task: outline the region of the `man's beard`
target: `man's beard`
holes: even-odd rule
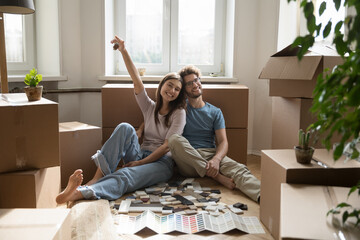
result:
[[[202,95],[202,91],[201,90],[199,94],[193,94],[192,92],[188,93],[187,92],[187,97],[190,98],[196,99],[200,97]]]

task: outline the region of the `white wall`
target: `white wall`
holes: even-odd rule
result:
[[[240,83],[248,86],[250,90],[249,109],[249,127],[248,148],[250,153],[259,153],[261,149],[269,149],[271,145],[271,99],[268,95],[268,80],[259,80],[258,76],[268,57],[276,51],[279,8],[279,0],[235,0],[234,64],[233,71],[234,77],[238,78]],[[102,75],[104,71],[103,63],[104,59],[103,20],[103,12],[102,1],[96,0],[60,0],[60,16],[62,60],[62,74],[68,77],[69,81],[59,84],[60,88],[95,87],[101,87],[104,83],[97,80],[98,76]],[[86,93],[74,94],[61,94],[59,98],[59,113],[60,121],[79,121],[95,125],[101,126],[101,93]]]

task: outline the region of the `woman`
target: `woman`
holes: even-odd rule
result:
[[[135,97],[144,117],[144,135],[143,144],[139,146],[137,132],[130,124],[124,123],[119,124],[100,151],[93,155],[92,159],[98,167],[93,179],[88,182],[85,186],[81,186],[83,178],[81,169],[76,170],[69,178],[68,184],[64,191],[57,196],[56,201],[58,204],[81,199],[105,199],[112,200],[120,198],[124,193],[134,191],[138,189],[153,185],[160,182],[166,182],[171,178],[173,170],[173,161],[170,154],[168,146],[168,138],[174,134],[182,134],[186,119],[185,109],[184,111],[185,99],[183,81],[179,75],[175,73],[169,73],[162,79],[158,87],[156,95],[157,102],[156,103],[148,97],[140,76],[127,51],[123,40],[115,36],[111,43],[118,45],[118,49],[121,53],[128,71],[134,84]],[[122,158],[125,164],[124,167],[117,170],[117,166]]]

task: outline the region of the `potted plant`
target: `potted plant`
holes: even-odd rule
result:
[[[301,129],[299,131],[299,145],[294,147],[297,161],[298,162],[302,164],[308,164],[310,163],[314,152],[314,148],[313,147],[309,147],[310,131],[306,131],[306,132]]]
[[[41,99],[43,86],[38,86],[39,82],[42,81],[42,75],[37,73],[37,71],[34,67],[32,70],[30,70],[28,74],[26,74],[24,81],[25,84],[29,86],[25,86],[24,90],[26,94],[29,101],[36,101]]]

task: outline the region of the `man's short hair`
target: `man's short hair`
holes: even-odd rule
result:
[[[188,75],[193,74],[197,75],[197,77],[201,77],[201,73],[200,69],[196,67],[193,65],[189,65],[185,66],[181,69],[180,70],[178,73],[182,78],[183,80],[184,78],[184,77]]]

